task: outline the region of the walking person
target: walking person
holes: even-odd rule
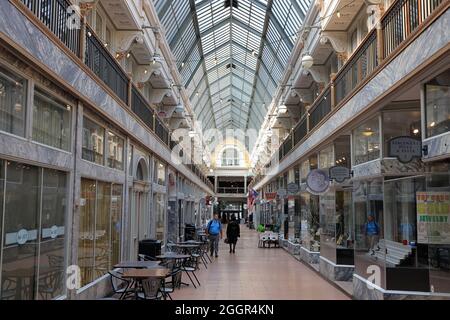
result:
[[[222,224],[217,213],[214,213],[214,218],[210,221],[209,222],[206,229],[206,232],[209,238],[210,242],[210,254],[212,258],[214,252],[216,258],[218,257],[219,241],[223,238]]]
[[[226,232],[227,238],[228,243],[230,247],[230,253],[235,253],[236,244],[238,239],[240,236],[240,227],[235,215],[233,214],[231,217],[230,223],[228,224]]]

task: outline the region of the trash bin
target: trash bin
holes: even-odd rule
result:
[[[139,254],[143,254],[151,257],[155,257],[159,255],[161,255],[161,244],[162,244],[161,240],[151,239],[144,239],[139,242],[139,246],[138,251]]]
[[[196,229],[195,225],[191,224],[186,224],[185,227],[185,241],[194,240],[195,240],[196,230]]]

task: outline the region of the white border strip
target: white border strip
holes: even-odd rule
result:
[[[323,260],[329,264],[330,264],[335,267],[338,267],[353,268],[354,270],[355,266],[353,265],[340,265],[336,264],[328,259],[322,256],[318,257]]]
[[[355,273],[352,276],[360,280],[365,283],[369,286],[375,289],[376,289],[384,294],[388,294],[407,295],[428,296],[449,297],[450,297],[450,293],[433,293],[429,292],[409,291],[405,291],[387,290],[380,287],[371,282]]]

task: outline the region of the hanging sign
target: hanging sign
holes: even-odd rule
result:
[[[265,195],[266,200],[269,201],[274,200],[276,197],[276,193],[274,192],[266,192]]]
[[[400,162],[405,163],[409,163],[415,158],[422,158],[422,144],[421,140],[414,138],[406,136],[401,136],[390,139],[388,144],[389,146],[388,156],[397,158]]]
[[[334,166],[329,169],[329,176],[330,180],[334,180],[338,183],[341,183],[345,181],[346,180],[351,178],[351,173],[349,168],[341,166]]]
[[[287,190],[289,195],[294,195],[298,193],[299,192],[299,188],[298,184],[294,183],[289,183],[287,186]]]
[[[277,195],[282,198],[284,198],[287,194],[287,190],[283,188],[282,188],[277,191]]]
[[[306,179],[307,189],[310,193],[317,195],[321,195],[327,191],[330,185],[330,181],[327,172],[323,170],[319,169],[315,169],[315,170],[310,171]]]

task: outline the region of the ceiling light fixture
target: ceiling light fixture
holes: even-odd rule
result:
[[[372,131],[371,128],[367,128],[366,130],[362,132],[363,136],[368,137],[372,136],[374,133],[373,129]]]
[[[306,53],[302,58],[301,62],[304,69],[309,69],[313,66],[314,62],[314,60],[312,56]]]
[[[341,14],[340,11],[338,11],[336,12],[337,18],[341,18]]]
[[[288,109],[287,111],[287,106],[284,104],[280,105],[278,108],[278,112],[279,114],[283,114],[287,113]]]

